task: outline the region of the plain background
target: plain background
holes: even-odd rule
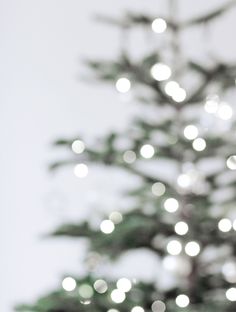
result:
[[[74,241],[62,239],[54,240],[41,238],[63,220],[81,217],[90,217],[101,210],[116,208],[117,197],[116,190],[110,184],[110,173],[101,168],[90,169],[89,177],[84,180],[79,180],[74,177],[71,169],[66,168],[53,175],[48,173],[47,168],[50,161],[63,157],[64,153],[52,147],[51,143],[58,137],[75,137],[79,132],[89,137],[96,137],[112,129],[121,129],[129,121],[130,115],[135,108],[119,98],[113,87],[89,83],[78,79],[82,67],[81,60],[88,57],[116,58],[120,43],[118,30],[109,26],[96,24],[92,18],[95,12],[119,17],[127,9],[159,15],[166,11],[166,1],[150,0],[113,1],[109,0],[92,1],[66,0],[0,0],[0,7],[0,140],[1,144],[0,167],[0,312],[12,312],[14,303],[29,301],[58,285],[60,278],[64,273],[83,272],[81,261],[84,246]],[[227,60],[235,60],[236,45],[234,37],[235,27],[235,10],[213,25],[211,43],[204,41],[197,31],[186,38],[186,53],[200,58],[205,48],[211,46],[218,56]],[[181,15],[187,17],[202,13],[221,4],[223,0],[197,1],[179,0]],[[116,179],[123,181],[124,173],[114,172]],[[132,49],[140,49],[138,45]]]

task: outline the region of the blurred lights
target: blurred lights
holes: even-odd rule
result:
[[[122,93],[126,93],[130,90],[131,86],[131,84],[130,80],[124,77],[120,78],[116,81],[116,88],[118,92]]]
[[[230,301],[235,302],[236,300],[236,288],[233,287],[229,289],[226,291],[226,298]]]
[[[122,222],[123,221],[123,217],[121,213],[117,211],[112,212],[109,216],[109,218],[114,224],[118,224]]]
[[[146,144],[142,146],[140,150],[140,153],[143,158],[149,159],[153,157],[155,152],[154,148],[153,146],[149,144]]]
[[[118,303],[122,303],[126,298],[126,297],[125,293],[118,289],[114,289],[111,293],[111,298],[113,302]]]
[[[130,280],[126,278],[122,278],[118,280],[117,283],[117,289],[118,289],[123,292],[129,292],[131,290],[132,286],[132,284]]]
[[[126,163],[130,164],[135,162],[136,158],[136,153],[133,151],[130,150],[126,151],[123,155],[123,159]]]
[[[176,89],[174,93],[172,95],[173,100],[178,103],[179,103],[183,102],[186,98],[187,95],[185,90],[183,88],[180,88]]]
[[[193,142],[192,144],[193,148],[197,151],[203,151],[206,147],[206,141],[204,139],[200,138],[196,138]]]
[[[212,114],[218,113],[217,112],[219,104],[219,97],[216,95],[211,95],[207,97],[204,108],[207,113]]]
[[[86,284],[82,284],[79,288],[78,291],[80,296],[86,299],[90,299],[93,295],[93,289],[90,285]]]
[[[196,126],[192,125],[189,125],[185,127],[184,130],[184,135],[186,139],[191,140],[195,140],[193,139],[197,138],[198,134],[198,130]]]
[[[167,212],[173,213],[177,211],[179,207],[179,202],[174,198],[170,198],[166,199],[164,203],[164,207]]]
[[[188,306],[190,302],[189,297],[187,295],[181,294],[182,295],[178,295],[176,298],[176,305],[182,308],[184,308]]]
[[[158,81],[164,81],[170,78],[170,77],[172,73],[170,67],[162,63],[158,63],[154,65],[153,65],[151,69],[151,74],[154,79]]]
[[[82,163],[81,164],[77,164],[74,168],[74,172],[75,176],[79,178],[83,178],[87,176],[88,174],[88,169],[87,165],[86,165]]]
[[[236,170],[236,155],[233,155],[229,157],[226,162],[227,167],[231,170]]]
[[[83,152],[85,149],[85,145],[83,141],[79,140],[75,140],[72,144],[72,146],[71,147],[73,152],[77,154],[79,154],[83,153]]]
[[[160,182],[157,182],[153,184],[152,187],[152,191],[153,195],[158,196],[158,197],[163,195],[165,193],[166,189],[165,185],[164,184]]]
[[[236,283],[236,262],[230,261],[226,262],[222,267],[222,274],[223,274],[226,281],[230,283]]]
[[[64,290],[69,292],[74,290],[76,287],[76,282],[74,278],[70,277],[66,277],[62,282],[62,286]]]
[[[100,225],[100,228],[103,233],[108,234],[112,233],[113,232],[115,228],[114,223],[110,220],[103,220]]]
[[[181,187],[184,188],[188,188],[191,184],[191,179],[189,175],[185,174],[181,174],[181,176],[180,174],[177,180],[177,184]]]
[[[131,311],[132,312],[144,312],[144,309],[140,306],[136,306],[132,308]]]
[[[226,103],[222,102],[224,103],[221,103],[218,109],[217,113],[218,117],[222,119],[223,120],[227,120],[231,119],[232,115],[233,115],[233,111],[231,107],[231,106]]]
[[[108,287],[107,283],[105,283],[107,282],[101,279],[98,280],[96,280],[93,286],[96,291],[101,294],[105,293],[107,291]]]
[[[227,219],[228,218],[224,218],[220,220],[218,224],[218,227],[220,231],[225,232],[229,232],[232,228],[232,224],[231,220]]]
[[[165,303],[159,300],[155,301],[154,301],[151,307],[152,311],[155,312],[164,312],[166,311],[166,307]]]
[[[161,18],[158,18],[154,19],[151,26],[152,26],[153,33],[154,32],[159,34],[164,32],[165,32],[165,31],[167,28],[167,24],[165,20]]]
[[[173,95],[176,91],[177,90],[180,88],[179,84],[175,81],[170,81],[166,83],[165,87],[165,91],[167,95],[172,96],[173,96]]]
[[[188,243],[187,243],[185,247],[185,250],[186,254],[192,257],[197,256],[200,252],[200,246],[197,242],[193,241],[192,241]]]
[[[167,245],[167,250],[169,254],[174,255],[179,255],[181,253],[182,249],[182,245],[179,241],[175,240],[170,241]]]
[[[187,234],[187,233],[189,229],[188,224],[185,222],[181,221],[177,223],[176,223],[175,227],[175,231],[177,234],[182,236],[183,235]]]

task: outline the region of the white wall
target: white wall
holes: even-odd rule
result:
[[[49,144],[60,136],[72,136],[80,132],[93,136],[103,133],[112,128],[122,128],[134,108],[121,101],[112,88],[97,85],[87,84],[77,78],[80,74],[80,58],[99,55],[106,57],[115,55],[119,44],[117,33],[115,29],[95,24],[91,18],[95,12],[119,15],[126,8],[160,13],[165,9],[163,5],[166,1],[142,0],[118,1],[102,0],[98,1],[60,0],[0,0],[0,81],[1,85],[0,100],[0,140],[1,144],[0,167],[0,311],[7,312],[13,311],[12,305],[17,302],[28,301],[56,285],[61,275],[66,272],[83,270],[78,264],[81,257],[81,248],[76,243],[65,240],[43,240],[39,237],[64,219],[76,215],[89,215],[93,212],[86,208],[91,201],[91,196],[96,190],[98,206],[101,210],[108,185],[104,177],[103,187],[98,185],[96,173],[101,174],[97,168],[86,181],[77,181],[68,169],[55,175],[50,175],[47,171],[47,166],[50,160],[60,158],[60,152],[55,151]],[[219,55],[232,59],[235,55],[236,45],[233,38],[234,15],[230,15],[223,23],[217,24],[212,43]],[[182,13],[186,16],[203,12],[223,1],[193,1],[181,0]],[[195,43],[188,41],[188,51],[203,50]],[[53,203],[57,198],[59,203]]]

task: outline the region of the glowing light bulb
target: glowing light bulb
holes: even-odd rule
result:
[[[194,140],[198,135],[198,130],[196,126],[192,125],[189,125],[185,127],[184,130],[184,135],[186,139],[190,140]]]
[[[108,234],[112,233],[113,232],[115,228],[114,223],[110,220],[103,220],[100,225],[100,228],[103,233]]]
[[[220,220],[218,224],[218,227],[220,231],[225,232],[229,232],[232,228],[232,223],[230,219],[224,218]]]
[[[166,188],[164,184],[160,182],[157,182],[153,184],[152,187],[152,192],[155,196],[159,196],[158,197],[163,195],[165,193],[166,189]]]
[[[233,155],[229,157],[226,162],[227,167],[231,170],[236,170],[236,155]]]
[[[229,301],[234,302],[236,301],[236,288],[233,287],[229,289],[226,291],[226,297]]]
[[[177,184],[181,187],[184,188],[188,188],[191,184],[191,179],[189,175],[185,174],[180,174],[177,180]]]
[[[165,210],[171,213],[173,213],[177,211],[179,207],[179,202],[174,198],[169,198],[165,200],[164,205]]]
[[[70,277],[65,277],[67,278],[63,279],[62,284],[62,286],[64,290],[69,292],[74,290],[76,287],[76,282],[74,278]]]
[[[174,255],[179,255],[181,253],[182,249],[182,245],[179,241],[175,240],[170,241],[167,245],[167,250],[169,254]]]
[[[142,146],[140,150],[140,153],[143,158],[149,159],[153,157],[155,152],[154,148],[153,146],[149,144],[146,144]]]
[[[111,298],[113,302],[118,303],[122,303],[126,298],[126,297],[125,293],[118,289],[114,289],[111,293]]]
[[[231,107],[231,106],[226,103],[222,102],[224,103],[221,103],[218,109],[217,114],[222,120],[227,120],[231,119],[232,115],[233,115],[233,111]]]
[[[208,96],[205,103],[204,107],[206,112],[210,114],[214,114],[217,113],[219,104],[219,97],[216,95],[210,95],[212,96]]]
[[[176,81],[170,81],[166,83],[165,87],[165,91],[167,95],[171,96],[180,88],[179,85]]]
[[[118,280],[117,283],[117,289],[121,290],[123,292],[129,292],[132,286],[132,284],[130,280],[126,278],[122,278]]]
[[[185,90],[183,88],[179,88],[177,89],[173,92],[172,97],[175,102],[179,103],[183,102],[186,98],[187,95]]]
[[[166,311],[166,307],[165,303],[159,300],[155,300],[157,301],[154,301],[151,307],[152,311],[155,312],[164,312]]]
[[[190,302],[189,297],[187,295],[181,294],[182,295],[178,295],[176,298],[176,305],[182,308],[184,308],[188,306]]]
[[[151,69],[151,74],[154,79],[158,81],[163,81],[169,79],[172,73],[170,67],[162,63],[158,63],[154,65],[153,65]]]
[[[200,246],[197,242],[193,241],[192,241],[188,243],[187,243],[185,247],[185,250],[186,254],[192,257],[197,256],[200,252]]]
[[[85,145],[83,141],[79,140],[75,140],[72,144],[71,147],[73,152],[77,154],[79,154],[83,153],[83,152],[85,149]]]
[[[79,178],[83,178],[87,176],[88,174],[88,169],[87,165],[86,165],[82,163],[81,164],[77,164],[74,168],[74,172],[75,176]]]
[[[92,287],[90,285],[86,284],[82,284],[79,288],[78,291],[80,296],[86,299],[90,299],[93,295],[94,292],[93,291]]]
[[[143,308],[140,306],[136,306],[132,308],[131,311],[132,312],[145,312]]]
[[[165,32],[165,31],[167,28],[167,24],[165,20],[161,18],[157,18],[155,19],[154,19],[151,26],[152,26],[152,29],[154,32],[159,34]]]
[[[136,158],[136,153],[133,151],[130,150],[126,151],[123,155],[123,159],[126,163],[130,164],[135,162]]]
[[[93,286],[96,291],[101,294],[105,293],[108,289],[108,287],[106,281],[105,281],[101,279],[97,280],[96,280]]]
[[[124,77],[120,78],[116,81],[116,88],[118,92],[122,93],[126,93],[130,90],[131,86],[131,84],[130,80]]]
[[[193,148],[197,151],[203,151],[206,147],[206,141],[204,139],[200,138],[196,138],[193,142],[192,144]]]
[[[122,222],[123,218],[122,214],[120,212],[116,211],[112,212],[109,216],[109,218],[114,224],[118,224]]]
[[[187,234],[187,233],[189,229],[188,224],[185,222],[181,221],[177,223],[176,222],[175,228],[175,232],[179,235],[183,235]]]

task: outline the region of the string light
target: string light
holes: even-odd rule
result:
[[[185,222],[181,221],[177,223],[176,222],[175,228],[175,232],[179,235],[183,235],[187,234],[187,233],[189,229],[188,224]]]
[[[175,81],[170,81],[166,83],[165,87],[165,91],[167,95],[172,96],[173,96],[174,93],[180,88],[179,84]]]
[[[79,140],[75,140],[72,144],[71,147],[73,152],[77,154],[79,154],[83,153],[85,149],[85,145],[83,141]]]
[[[188,306],[190,302],[189,297],[187,295],[181,294],[182,295],[178,295],[176,298],[176,305],[182,308],[184,308]]]
[[[183,88],[179,88],[174,91],[176,92],[173,92],[172,97],[175,102],[179,103],[183,102],[186,98],[187,95],[185,90]]]
[[[143,158],[149,159],[153,157],[155,152],[154,148],[153,146],[149,144],[146,144],[142,146],[140,150],[140,153]]]
[[[116,88],[118,92],[122,93],[126,93],[130,90],[131,86],[131,83],[129,79],[124,77],[120,78],[116,81]]]
[[[125,293],[118,289],[114,289],[111,293],[111,298],[113,302],[118,303],[122,303],[126,298],[126,297]]]
[[[229,232],[232,228],[232,224],[231,220],[227,219],[228,218],[224,218],[220,220],[218,224],[218,227],[220,231],[225,232]]]
[[[194,140],[198,135],[198,130],[196,126],[192,125],[189,125],[185,127],[184,130],[184,135],[186,139],[190,140]]]
[[[62,282],[62,286],[64,290],[69,292],[74,290],[76,287],[76,282],[74,278],[70,277],[65,277],[67,278],[64,278]]]
[[[83,284],[79,287],[78,291],[80,296],[86,299],[90,299],[93,295],[93,290],[91,286],[87,284]]]
[[[164,81],[170,78],[170,77],[172,73],[170,67],[162,63],[158,63],[154,65],[153,65],[151,69],[151,74],[154,79],[158,81]]]
[[[96,291],[101,294],[105,293],[108,289],[108,285],[107,285],[106,281],[105,281],[101,279],[97,280],[96,280],[93,286]]]
[[[193,142],[192,144],[193,148],[197,151],[203,151],[206,147],[206,141],[202,138],[196,138]]]
[[[166,21],[162,18],[158,18],[154,19],[151,26],[152,26],[153,33],[154,32],[159,34],[165,32],[166,28],[167,30],[167,25]]]
[[[115,228],[114,223],[110,220],[103,220],[100,225],[100,228],[103,233],[108,234],[112,233],[113,232]]]
[[[231,106],[226,103],[222,102],[219,107],[217,113],[218,116],[223,120],[227,120],[231,119],[232,115],[233,115],[233,111],[231,107]]]
[[[88,174],[88,169],[87,165],[86,165],[82,163],[81,164],[77,164],[74,168],[74,172],[75,176],[79,178],[83,178],[87,176]]]
[[[229,157],[226,162],[227,167],[231,170],[236,170],[236,155],[233,155]]]
[[[179,202],[174,198],[170,198],[166,199],[164,203],[164,207],[167,212],[173,213],[177,211],[179,207]]]
[[[219,104],[219,97],[216,95],[210,95],[212,96],[208,96],[205,103],[204,107],[206,112],[210,114],[214,114],[217,113],[218,108]]]
[[[132,308],[131,311],[132,312],[144,312],[144,309],[140,306],[136,306]]]
[[[123,292],[129,292],[132,286],[132,284],[130,280],[126,278],[122,278],[118,280],[117,283],[117,289],[121,290]]]
[[[233,287],[229,289],[226,291],[226,297],[229,301],[234,302],[236,301],[236,288]]]
[[[121,213],[116,211],[112,212],[109,216],[109,218],[114,224],[118,224],[122,222],[123,221],[123,217]]]
[[[123,155],[123,159],[126,163],[130,164],[135,162],[136,158],[136,153],[133,151],[130,150],[126,151]]]
[[[166,189],[165,185],[164,184],[160,182],[157,182],[153,184],[152,187],[152,193],[156,196],[160,197],[161,196],[165,193]]]
[[[174,255],[179,255],[181,253],[182,249],[182,245],[179,241],[175,240],[170,241],[167,245],[167,250],[169,254]]]
[[[193,241],[189,242],[188,242],[185,247],[185,250],[186,254],[192,257],[197,256],[200,252],[200,246],[197,242]]]
[[[188,188],[191,184],[191,179],[189,175],[187,174],[180,174],[178,178],[177,179],[177,183],[180,187],[184,188]]]
[[[162,264],[165,269],[175,275],[182,276],[188,276],[191,272],[192,268],[191,264],[187,258],[182,256],[176,255],[169,255],[165,257],[164,257],[162,261]]]
[[[164,312],[166,311],[166,307],[165,303],[159,300],[155,301],[154,301],[151,307],[152,311],[155,312]]]

